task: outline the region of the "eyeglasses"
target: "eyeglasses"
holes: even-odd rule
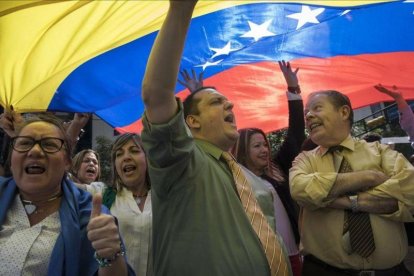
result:
[[[44,152],[49,153],[55,153],[59,151],[60,151],[64,144],[64,140],[60,138],[51,137],[47,137],[37,140],[29,136],[17,136],[12,139],[12,148],[18,152],[23,153],[30,151],[36,144],[40,144],[39,145]]]

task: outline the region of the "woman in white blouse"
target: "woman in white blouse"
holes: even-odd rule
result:
[[[89,185],[83,185],[83,187],[93,194],[98,193],[103,193],[103,204],[109,208],[112,214],[118,218],[119,228],[125,244],[128,257],[128,262],[133,268],[137,275],[152,275],[152,253],[151,249],[152,231],[152,215],[150,183],[147,170],[147,165],[146,156],[142,146],[141,138],[138,134],[132,133],[127,133],[119,136],[113,144],[111,152],[111,163],[113,180],[111,184],[106,185],[101,182],[93,182]]]

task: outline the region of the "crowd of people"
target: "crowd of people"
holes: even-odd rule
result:
[[[90,118],[89,114],[76,114],[68,126],[49,114],[28,114],[24,116],[9,110],[0,115],[0,126],[10,139],[7,162],[3,165],[10,173],[0,180],[0,275],[256,275],[298,276],[333,275],[412,275],[404,263],[412,236],[407,223],[414,221],[414,166],[401,154],[367,135],[366,140],[352,137],[353,112],[350,100],[341,92],[328,90],[310,93],[304,106],[299,83],[299,68],[293,68],[289,62],[279,61],[279,67],[286,82],[289,119],[287,134],[276,153],[271,153],[270,144],[263,130],[256,128],[237,129],[233,103],[212,86],[204,86],[202,74],[181,72],[181,82],[191,93],[182,101],[174,96],[184,44],[196,0],[171,1],[167,16],[155,40],[143,79],[142,98],[145,104],[142,133],[125,133],[117,137],[110,148],[112,180],[106,183],[100,181],[101,169],[99,154],[90,148],[73,153],[80,131]],[[390,96],[396,101],[401,115],[400,124],[414,143],[414,115],[398,89],[375,85],[377,90]]]

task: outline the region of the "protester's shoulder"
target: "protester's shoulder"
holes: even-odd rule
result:
[[[363,139],[355,138],[354,137],[355,149],[356,151],[364,149],[368,150],[372,150],[376,151],[385,149],[386,148],[390,146],[383,144],[379,141],[368,142]]]
[[[159,124],[154,124],[149,121],[147,116],[145,112],[142,119],[142,122],[144,127],[142,133],[143,137],[150,133],[154,136],[154,133],[158,133],[159,131],[170,130],[174,130],[176,131],[182,129],[177,127],[177,126],[182,125],[186,125],[185,123],[184,116],[183,105],[180,99],[176,98],[178,108],[176,114],[172,117],[167,122]]]
[[[322,155],[322,150],[318,145],[316,148],[306,151],[304,150],[298,154],[298,157],[305,158],[314,158]]]

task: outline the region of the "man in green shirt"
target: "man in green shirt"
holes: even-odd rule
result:
[[[196,1],[171,1],[167,17],[157,37],[148,62],[143,84],[142,95],[146,108],[143,121],[144,129],[142,136],[149,160],[149,169],[153,194],[154,275],[270,275],[270,269],[261,243],[246,214],[239,198],[231,172],[225,161],[221,157],[223,152],[228,151],[238,138],[232,102],[212,88],[203,88],[189,97],[184,103],[185,119],[181,102],[175,98],[174,91],[186,34]],[[288,275],[288,271],[277,275]]]

